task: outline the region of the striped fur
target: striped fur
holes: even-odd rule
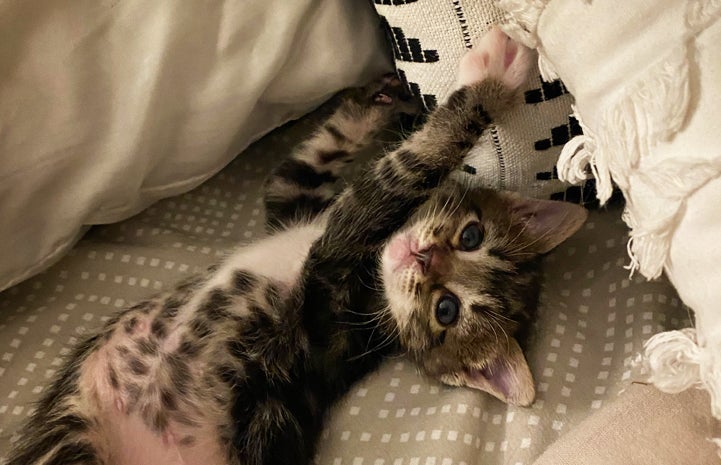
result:
[[[175,290],[121,312],[98,334],[79,346],[46,392],[10,455],[8,465],[91,464],[198,464],[259,465],[306,464],[312,461],[325,412],[357,380],[377,367],[386,355],[406,349],[427,373],[460,384],[425,356],[448,342],[453,351],[440,354],[466,356],[472,348],[459,346],[460,338],[434,326],[424,311],[416,309],[403,317],[392,305],[392,295],[367,284],[385,281],[381,257],[394,236],[434,212],[445,212],[439,218],[470,214],[479,204],[490,230],[498,222],[498,245],[487,251],[509,269],[495,277],[468,264],[456,279],[463,287],[488,286],[498,290],[470,310],[481,315],[490,301],[512,300],[510,319],[536,304],[535,269],[526,278],[520,262],[536,264],[538,260],[514,259],[518,247],[502,247],[503,228],[530,243],[536,240],[524,233],[523,218],[511,225],[502,215],[511,204],[482,191],[475,203],[458,202],[466,193],[447,186],[446,178],[489,124],[514,104],[516,90],[499,80],[485,79],[460,89],[428,119],[425,125],[394,151],[377,160],[334,201],[331,187],[344,163],[397,113],[398,82],[386,77],[378,85],[355,92],[321,128],[273,173],[266,186],[266,204],[273,235],[238,251],[207,274],[179,285]],[[447,366],[456,367],[458,361],[448,359]],[[439,224],[430,229],[439,235]]]
[[[335,197],[334,185],[339,178],[342,169],[354,160],[355,155],[372,143],[376,134],[394,122],[400,111],[415,111],[415,107],[409,96],[405,95],[400,82],[394,75],[387,75],[364,88],[346,90],[341,97],[342,104],[314,133],[309,139],[298,146],[291,154],[272,174],[266,182],[264,199],[268,225],[271,230],[310,220],[329,206]]]

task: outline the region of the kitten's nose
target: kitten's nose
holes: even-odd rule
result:
[[[426,249],[418,251],[414,255],[417,263],[421,265],[421,269],[424,274],[429,270],[432,261],[433,255],[433,247],[431,247]]]

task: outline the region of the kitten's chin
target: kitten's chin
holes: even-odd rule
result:
[[[400,298],[401,300],[409,298],[415,276],[417,265],[414,255],[418,246],[417,241],[408,233],[403,232],[395,235],[388,241],[383,250],[381,256],[380,268],[384,286],[389,302],[392,303]]]

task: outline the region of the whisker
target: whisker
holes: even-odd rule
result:
[[[388,333],[384,339],[380,343],[374,347],[358,355],[346,359],[348,362],[357,360],[361,358],[374,352],[379,351],[391,345],[396,339],[393,333]]]
[[[493,332],[495,339],[496,344],[498,344],[499,339],[495,327],[493,318],[489,319],[490,327]]]
[[[499,322],[496,318],[501,315],[496,314],[493,314],[491,317],[492,325],[496,325],[501,330],[504,335],[506,339],[506,343],[509,344],[510,340],[509,341],[509,336],[507,332]]]
[[[513,322],[514,320],[493,310],[487,308],[486,311],[487,314],[507,321]]]

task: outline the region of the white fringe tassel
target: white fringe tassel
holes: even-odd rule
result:
[[[650,338],[644,345],[644,368],[650,372],[648,381],[664,392],[671,393],[679,393],[691,387],[697,387],[701,385],[700,371],[703,360],[703,352],[696,343],[696,331],[690,327],[682,330],[670,331],[657,334]]]
[[[710,345],[699,345],[696,331],[693,327],[680,330],[668,331],[654,335],[644,345],[643,367],[644,371],[649,373],[648,381],[661,391],[673,394],[681,392],[692,387],[705,389],[709,392],[711,400],[711,410],[714,417],[721,419],[721,356],[718,352],[718,348]]]
[[[687,44],[684,44],[671,51],[655,65],[646,70],[644,78],[630,85],[604,112],[595,134],[585,126],[574,107],[574,115],[582,125],[584,134],[573,139],[563,148],[557,164],[560,180],[577,183],[584,179],[589,168],[596,180],[597,196],[602,205],[612,196],[614,186],[612,180],[623,190],[628,202],[627,222],[632,229],[629,251],[631,274],[637,269],[649,279],[657,278],[662,271],[668,252],[670,237],[677,223],[676,219],[683,199],[699,186],[697,176],[703,169],[689,176],[678,174],[685,172],[677,169],[697,164],[695,160],[682,162],[682,166],[662,166],[650,173],[638,170],[639,162],[650,155],[654,146],[672,137],[681,127],[688,112],[690,95],[688,77],[689,69]],[[650,195],[650,203],[638,200],[643,196],[635,195],[640,190],[647,190]],[[632,198],[628,196],[631,179],[634,179],[634,194]],[[711,169],[701,176],[708,180],[715,170]],[[652,216],[638,217],[639,212],[653,212]],[[668,181],[674,181],[670,191]],[[638,183],[644,184],[637,188]]]
[[[628,247],[631,273],[637,269],[649,279],[659,276],[667,259],[671,238],[684,210],[686,198],[710,180],[721,176],[721,157],[714,160],[685,157],[669,160],[644,160],[658,143],[669,140],[682,128],[688,113],[690,99],[688,49],[694,44],[691,40],[666,53],[656,65],[647,69],[643,78],[628,86],[603,113],[594,135],[575,114],[585,133],[569,141],[563,149],[557,164],[559,179],[576,184],[587,179],[589,169],[597,181],[597,195],[602,204],[610,198],[613,188],[612,179],[621,189],[628,200],[624,218],[632,229]],[[692,387],[703,387],[710,393],[712,414],[721,420],[721,347],[698,340],[696,330],[688,328],[656,334],[645,343],[643,362],[651,383],[664,392],[677,393]],[[537,31],[540,16],[549,0],[497,0],[498,5],[506,11],[509,24],[505,27],[511,36],[528,46],[543,49]],[[686,12],[686,22],[690,38],[721,16],[721,0],[689,0]],[[539,67],[545,79],[556,74],[543,51],[539,49]],[[721,448],[721,438],[710,438],[713,442]],[[638,168],[643,159],[644,168]]]
[[[543,81],[550,82],[559,79],[559,75],[546,57],[545,52],[540,46],[538,49],[538,66],[541,77]]]
[[[584,123],[574,104],[572,114],[582,128],[583,134],[575,137],[565,144],[557,162],[557,168],[559,180],[573,184],[578,184],[591,177],[596,180],[597,196],[603,205],[609,199],[613,191],[613,184],[603,151],[596,144],[596,136]]]
[[[537,48],[539,45],[539,39],[537,33],[537,28],[541,13],[546,6],[549,0],[497,0],[496,2],[498,7],[506,12],[505,24],[502,25],[502,29],[514,39],[522,43],[530,48]]]
[[[673,233],[683,216],[687,198],[710,181],[721,176],[721,157],[714,159],[678,158],[664,160],[657,165],[648,167],[642,172],[637,172],[630,177],[634,191],[633,197],[629,200],[623,219],[631,227],[631,238],[629,244],[630,265],[626,267],[632,273],[637,270],[648,279],[658,278],[663,271]]]

